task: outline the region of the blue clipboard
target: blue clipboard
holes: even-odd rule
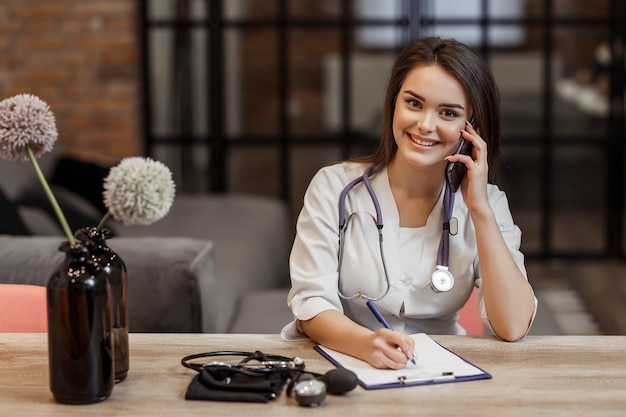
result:
[[[387,370],[375,369],[365,362],[350,356],[319,345],[314,346],[314,349],[330,362],[337,367],[351,370],[357,374],[359,385],[368,390],[451,383],[487,379],[491,379],[492,375],[436,342],[424,333],[409,336],[415,339],[415,349],[417,353],[416,366],[408,362],[406,368],[399,370]]]

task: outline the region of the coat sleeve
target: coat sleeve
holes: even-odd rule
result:
[[[297,221],[296,234],[290,257],[290,273],[292,287],[288,297],[288,303],[293,312],[296,319],[305,320],[312,318],[324,310],[333,309],[342,311],[341,303],[337,293],[338,283],[338,253],[339,249],[338,212],[339,197],[344,185],[342,180],[336,173],[337,168],[332,168],[321,169],[312,180],[305,194],[303,207]]]

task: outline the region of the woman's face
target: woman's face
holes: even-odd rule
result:
[[[465,122],[469,116],[469,103],[466,93],[458,81],[437,65],[417,66],[409,72],[398,93],[393,118],[393,135],[398,148],[395,158],[402,158],[411,166],[421,167],[444,166],[447,162],[443,159],[455,151],[461,136],[460,130],[465,129]]]

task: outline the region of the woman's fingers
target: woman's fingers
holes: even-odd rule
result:
[[[405,367],[407,362],[414,358],[414,341],[402,332],[385,329],[379,329],[375,334],[372,346],[372,360],[368,361],[372,366],[379,368],[400,369]]]

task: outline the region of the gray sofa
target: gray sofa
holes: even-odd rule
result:
[[[114,221],[109,224],[116,234],[108,243],[126,262],[129,279],[129,324],[131,332],[223,332],[268,333],[278,332],[290,315],[286,305],[286,288],[288,284],[288,256],[292,237],[290,216],[287,205],[279,199],[248,195],[177,195],[171,210],[165,218],[149,226],[125,226]],[[29,162],[0,161],[0,191],[13,206],[23,225],[31,233],[0,234],[0,283],[19,283],[44,285],[64,256],[57,248],[64,238],[57,221],[45,211],[47,200],[31,197],[42,191]],[[101,219],[101,212],[82,196],[62,186],[51,184],[59,203],[73,214],[79,213],[82,219]],[[47,179],[51,177],[58,157],[45,155],[40,162]],[[264,315],[267,311],[275,313],[276,321],[266,321]],[[269,302],[266,297],[268,291],[274,295]]]

